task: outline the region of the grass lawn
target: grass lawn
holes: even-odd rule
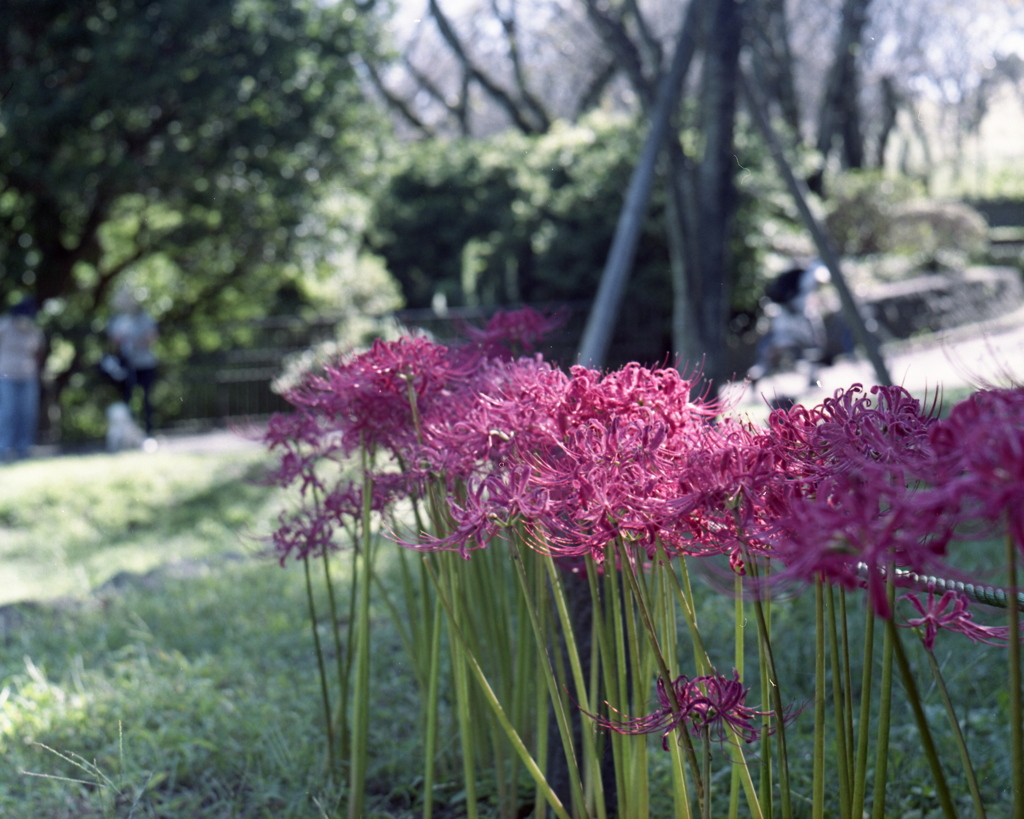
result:
[[[322,780],[316,721],[315,675],[310,663],[304,605],[298,575],[257,556],[261,546],[256,536],[273,514],[273,490],[253,484],[260,453],[213,455],[160,454],[85,457],[22,463],[0,471],[0,591],[0,623],[0,815],[8,817],[159,816],[316,816],[319,801],[327,812],[337,796]]]
[[[255,483],[262,455],[252,452],[209,455],[133,454],[58,459],[17,464],[0,470],[0,817],[318,817],[343,815],[345,788],[325,776],[319,689],[300,568],[283,569],[258,553],[280,503],[277,491]],[[372,755],[368,779],[369,817],[418,817],[420,755],[417,690],[407,671],[399,637],[382,606],[374,611]],[[999,808],[1009,780],[1005,752],[1005,652],[945,634],[935,648],[958,704],[992,819],[1010,815]],[[891,816],[929,818],[936,805],[914,725],[905,710],[899,710],[891,758]],[[780,675],[797,701],[807,701],[813,689],[813,616],[805,596],[775,606],[773,626],[781,641]],[[707,645],[724,647],[713,660],[727,670],[731,665],[732,599],[706,590],[699,613]],[[809,792],[811,716],[807,713],[793,725],[795,791]],[[460,816],[457,765],[448,765],[437,790],[438,819]],[[958,802],[965,795],[947,735],[938,738]],[[926,682],[923,697],[936,726],[941,726],[941,707]],[[651,778],[654,791],[668,786],[657,761]],[[452,759],[456,732],[448,730],[442,753]],[[966,561],[980,571],[986,560],[981,550]],[[913,656],[925,680],[925,658],[916,650]],[[809,815],[809,804],[797,801],[797,816]],[[651,737],[652,755],[660,755],[660,737]]]

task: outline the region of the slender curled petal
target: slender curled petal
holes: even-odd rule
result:
[[[909,617],[899,626],[922,629],[922,641],[926,649],[932,651],[939,629],[961,633],[976,643],[982,643],[990,645],[1005,645],[1009,638],[1009,629],[1005,626],[983,626],[974,621],[967,596],[961,592],[949,590],[938,596],[933,586],[924,595],[904,594],[898,599],[908,602],[916,611],[919,616]]]
[[[672,684],[678,709],[674,703],[663,678],[659,678],[657,684],[658,707],[647,716],[633,717],[622,715],[622,719],[610,719],[589,715],[603,728],[630,735],[661,733],[663,748],[668,751],[669,736],[678,729],[685,728],[697,737],[708,731],[708,736],[718,742],[731,741],[731,734],[748,743],[774,732],[774,727],[765,733],[756,722],[773,712],[755,710],[744,703],[749,690],[741,683],[738,672],[734,670],[732,679],[718,673],[692,678],[680,676]],[[797,712],[790,712],[783,716],[787,722],[795,717]]]

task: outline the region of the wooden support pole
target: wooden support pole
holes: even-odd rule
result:
[[[692,0],[681,27],[670,68],[661,78],[651,119],[651,126],[638,163],[633,172],[595,300],[586,324],[579,351],[580,364],[595,368],[603,367],[614,330],[620,304],[631,270],[639,237],[647,211],[658,155],[669,129],[671,118],[679,99],[681,86],[696,48],[697,33],[703,0]]]
[[[781,143],[770,122],[756,79],[741,65],[739,75],[741,86],[756,124],[761,131],[781,175],[786,183],[823,262],[830,271],[831,279],[839,296],[843,315],[859,344],[863,347],[880,385],[889,385],[893,383],[881,353],[877,338],[869,331],[841,269],[839,255],[832,240],[821,223],[809,209],[807,188],[795,175],[785,155]]]

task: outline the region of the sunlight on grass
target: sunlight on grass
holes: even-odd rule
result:
[[[263,455],[257,452],[231,453],[215,455],[143,454],[102,455],[31,462],[6,467],[0,474],[0,605],[23,600],[45,600],[68,596],[81,597],[122,572],[143,573],[168,563],[250,551],[258,547],[248,527],[266,517],[271,490],[251,483]]]

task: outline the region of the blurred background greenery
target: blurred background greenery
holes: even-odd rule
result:
[[[160,323],[161,376],[155,395],[160,426],[220,423],[230,417],[263,415],[283,406],[270,387],[285,362],[314,347],[349,349],[406,322],[446,335],[455,319],[476,319],[505,304],[566,306],[571,319],[548,355],[571,364],[686,4],[581,0],[340,0],[161,0],[8,0],[0,15],[0,309],[34,294],[51,347],[45,378],[44,440],[74,442],[102,436],[105,406],[117,395],[95,372],[115,291],[134,289]],[[706,375],[719,381],[744,368],[760,332],[763,283],[789,263],[815,253],[738,90],[740,65],[759,78],[793,163],[844,255],[864,271],[958,271],[977,262],[1020,266],[1024,238],[1024,60],[1024,9],[1021,4],[922,0],[706,0],[669,145],[664,153],[607,364],[704,361]]]

